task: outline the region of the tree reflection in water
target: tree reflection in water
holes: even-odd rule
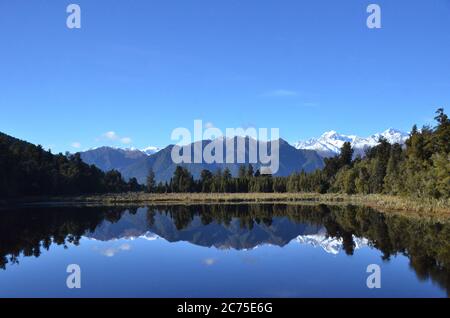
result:
[[[152,206],[144,209],[146,224],[139,224],[143,231],[161,231],[156,233],[169,241],[179,240],[182,232],[190,227],[197,218],[201,221],[196,227],[191,229],[192,235],[184,234],[183,239],[199,245],[212,246],[218,241],[227,243],[232,248],[246,248],[268,242],[282,246],[305,231],[305,227],[314,228],[325,228],[328,237],[340,239],[346,254],[351,255],[355,252],[355,237],[368,239],[369,245],[381,251],[383,260],[387,261],[396,254],[403,254],[409,258],[410,266],[421,281],[430,279],[450,292],[450,222],[436,222],[379,213],[369,208],[350,206],[327,206],[323,205],[309,206],[274,204],[255,205],[242,205]],[[7,264],[18,264],[20,255],[40,257],[42,249],[48,250],[52,244],[63,245],[66,249],[70,244],[79,245],[81,237],[96,233],[103,222],[118,223],[122,218],[135,216],[139,208],[107,207],[53,207],[49,208],[28,208],[0,211],[0,268],[5,269]],[[169,218],[173,227],[172,233],[159,229],[156,219],[162,216]],[[252,231],[256,225],[268,229],[269,234]],[[232,233],[230,229],[235,224],[239,224],[239,230]],[[213,223],[215,227],[214,233],[207,227]],[[227,236],[233,235],[234,243]]]

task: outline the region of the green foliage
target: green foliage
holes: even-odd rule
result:
[[[195,180],[187,168],[178,165],[169,183],[156,184],[154,171],[149,171],[145,188],[147,192],[167,193],[172,192],[191,193],[195,192],[214,193],[235,192],[239,193],[256,192],[275,193],[292,192],[337,192],[349,194],[361,194],[382,193],[396,195],[406,195],[422,198],[448,199],[450,195],[450,120],[441,107],[436,113],[436,127],[425,126],[420,130],[414,125],[404,148],[398,144],[391,145],[386,139],[380,138],[378,145],[368,150],[365,157],[353,159],[353,151],[349,142],[344,143],[339,156],[325,159],[325,166],[323,170],[317,170],[311,173],[300,172],[284,177],[273,177],[254,169],[252,165],[243,165],[239,168],[238,175],[234,178],[228,168],[214,172],[203,170],[199,180]],[[8,197],[22,195],[37,195],[78,194],[131,191],[139,191],[143,189],[133,177],[127,184],[119,172],[114,170],[104,173],[94,166],[90,166],[82,162],[79,154],[71,155],[54,155],[40,147],[0,134],[0,197]]]
[[[79,154],[67,155],[60,154],[55,155],[39,146],[34,145],[0,133],[0,197],[6,198],[24,196],[53,195],[71,195],[112,192],[140,191],[141,187],[134,178],[129,183],[125,182],[118,171],[112,171],[105,173],[96,167],[85,164]]]
[[[155,175],[152,169],[150,169],[147,176],[146,181],[146,192],[150,193],[155,192],[156,188],[156,184]]]
[[[193,178],[191,174],[186,168],[179,166],[178,165],[171,180],[170,184],[171,192],[193,192],[195,191],[194,182]]]
[[[356,185],[355,181],[358,176],[358,171],[347,166],[345,166],[339,170],[336,176],[335,181],[333,185],[333,189],[338,191],[340,190],[345,193],[348,194],[355,194],[356,192]]]
[[[337,171],[334,176],[327,175],[332,183],[331,190],[337,192],[350,193],[383,193],[395,195],[407,195],[422,198],[450,198],[450,178],[450,121],[443,109],[438,109],[436,119],[437,123],[435,127],[424,126],[420,131],[414,125],[404,150],[399,144],[390,145],[385,139],[380,139],[379,144],[368,150],[364,159],[359,161],[355,160],[350,169],[344,167]],[[327,162],[331,167],[325,167],[324,171],[335,171],[336,162]]]
[[[165,191],[180,192],[274,192],[278,193],[289,192],[316,192],[320,193],[335,192],[350,194],[361,194],[382,193],[396,195],[408,195],[423,198],[450,198],[450,159],[449,148],[450,128],[449,119],[442,109],[438,109],[436,118],[437,126],[433,128],[423,127],[420,131],[414,126],[404,148],[398,144],[391,144],[384,138],[380,138],[378,145],[368,150],[364,159],[359,158],[353,159],[353,151],[349,142],[344,143],[339,156],[325,159],[325,166],[323,170],[317,170],[311,173],[300,172],[286,177],[272,177],[268,175],[262,175],[258,169],[255,173],[251,165],[240,167],[237,177],[233,178],[229,170],[219,170],[214,174],[207,170],[202,171],[200,180],[194,181],[188,171],[180,167],[176,170],[169,189]],[[183,185],[179,185],[181,177]]]

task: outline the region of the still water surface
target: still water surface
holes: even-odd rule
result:
[[[47,207],[0,210],[0,297],[263,297],[447,297],[450,289],[450,223],[420,221],[399,216],[388,216],[367,208],[320,206],[277,205],[230,205],[119,207]],[[78,264],[81,269],[81,289],[68,289],[66,284],[68,264]],[[381,289],[369,289],[365,283],[369,275],[366,271],[369,264],[378,264],[381,269]]]

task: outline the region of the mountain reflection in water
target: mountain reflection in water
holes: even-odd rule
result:
[[[343,240],[339,237],[329,237],[325,226],[317,223],[313,224],[296,222],[285,216],[258,215],[261,211],[257,208],[254,215],[250,219],[245,219],[242,213],[249,213],[244,211],[233,213],[237,207],[220,206],[220,208],[228,210],[229,214],[222,221],[215,210],[211,216],[207,216],[207,211],[201,207],[192,208],[173,207],[168,210],[158,209],[149,212],[147,208],[138,208],[135,213],[125,213],[118,224],[104,220],[93,232],[87,232],[85,236],[92,239],[104,241],[123,238],[127,239],[136,238],[153,239],[162,238],[170,242],[186,241],[196,245],[221,249],[229,249],[244,250],[253,249],[265,244],[284,246],[293,240],[303,243],[321,247],[327,252],[336,254],[343,249]],[[369,243],[366,239],[353,237],[355,248]]]
[[[312,245],[334,255],[341,253],[352,255],[359,249],[364,247],[373,248],[381,252],[383,262],[396,255],[403,255],[409,258],[409,265],[415,272],[420,281],[430,279],[448,292],[450,288],[450,223],[434,222],[378,213],[370,208],[347,206],[331,207],[323,205],[311,206],[272,204],[263,205],[209,205],[187,206],[156,206],[136,208],[106,207],[64,207],[28,208],[0,211],[0,267],[7,271],[11,265],[19,263],[21,257],[33,256],[38,258],[44,250],[49,250],[52,244],[68,246],[79,245],[82,238],[101,241],[142,238],[150,240],[163,239],[169,242],[188,242],[197,246],[212,247],[217,249],[250,250],[263,245],[271,245],[283,247],[292,242]]]

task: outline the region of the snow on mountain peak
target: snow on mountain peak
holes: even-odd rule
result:
[[[336,134],[337,136],[337,132],[333,130],[326,132],[322,135],[322,137],[327,138],[333,138]]]
[[[372,136],[365,138],[354,135],[343,135],[333,130],[326,132],[319,138],[313,138],[309,140],[297,142],[294,146],[298,149],[316,150],[322,157],[331,157],[339,154],[341,148],[345,142],[350,142],[354,151],[355,156],[359,155],[364,156],[366,150],[377,145],[380,137],[386,138],[391,144],[398,143],[403,145],[409,137],[409,134],[393,128],[389,128],[383,132],[374,134]]]
[[[400,134],[403,133],[399,130],[392,128],[390,128],[386,130],[381,134],[383,134],[390,135],[388,134],[392,135],[400,133]]]
[[[143,149],[141,149],[141,152],[146,153],[144,154],[150,155],[154,154],[161,150],[161,148],[153,146],[148,146],[150,147],[147,147]]]

